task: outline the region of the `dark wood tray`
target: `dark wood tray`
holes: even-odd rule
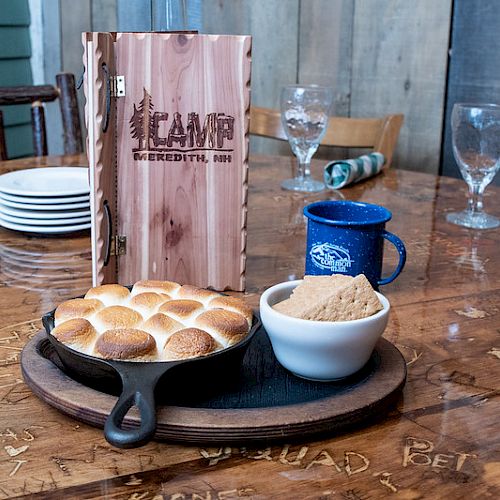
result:
[[[406,365],[403,357],[394,345],[383,338],[379,341],[371,358],[364,368],[352,376],[337,382],[321,383],[300,379],[281,367],[275,358],[265,330],[261,328],[256,334],[245,356],[240,373],[228,375],[227,380],[208,386],[201,381],[188,385],[174,377],[158,391],[157,426],[156,439],[185,442],[218,443],[265,441],[300,438],[318,434],[338,432],[362,421],[376,421],[395,403],[406,380]],[[62,412],[91,425],[102,427],[116,400],[116,396],[85,386],[64,373],[57,355],[46,338],[44,332],[40,332],[27,343],[21,356],[21,368],[26,383],[38,397]],[[132,409],[124,420],[124,427],[138,426],[138,414]]]

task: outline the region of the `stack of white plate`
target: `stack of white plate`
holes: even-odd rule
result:
[[[14,171],[0,175],[0,225],[6,228],[30,233],[47,234],[60,234],[88,229],[91,225],[90,202],[90,194],[88,178],[88,169],[84,167],[48,167]]]

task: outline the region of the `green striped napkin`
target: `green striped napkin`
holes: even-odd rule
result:
[[[355,159],[333,161],[327,164],[324,169],[324,181],[326,186],[331,189],[339,189],[349,184],[354,183],[377,174],[381,171],[385,161],[384,155],[378,152],[374,152],[366,155],[361,156]]]

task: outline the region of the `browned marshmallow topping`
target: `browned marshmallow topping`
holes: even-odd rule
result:
[[[101,358],[134,361],[165,361],[204,356],[235,344],[248,335],[252,322],[252,309],[241,299],[189,285],[181,285],[172,281],[142,280],[133,285],[131,293],[127,288],[117,284],[102,285],[90,289],[83,299],[71,299],[59,305],[55,312],[55,327],[51,332],[59,341],[80,352]]]

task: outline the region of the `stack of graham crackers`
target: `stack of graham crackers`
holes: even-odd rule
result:
[[[289,316],[303,319],[321,321],[346,321],[363,318],[373,315],[383,307],[365,275],[361,274],[355,277],[343,275],[319,276],[305,276],[303,282],[293,290],[292,295],[287,299],[272,306],[276,311]]]

